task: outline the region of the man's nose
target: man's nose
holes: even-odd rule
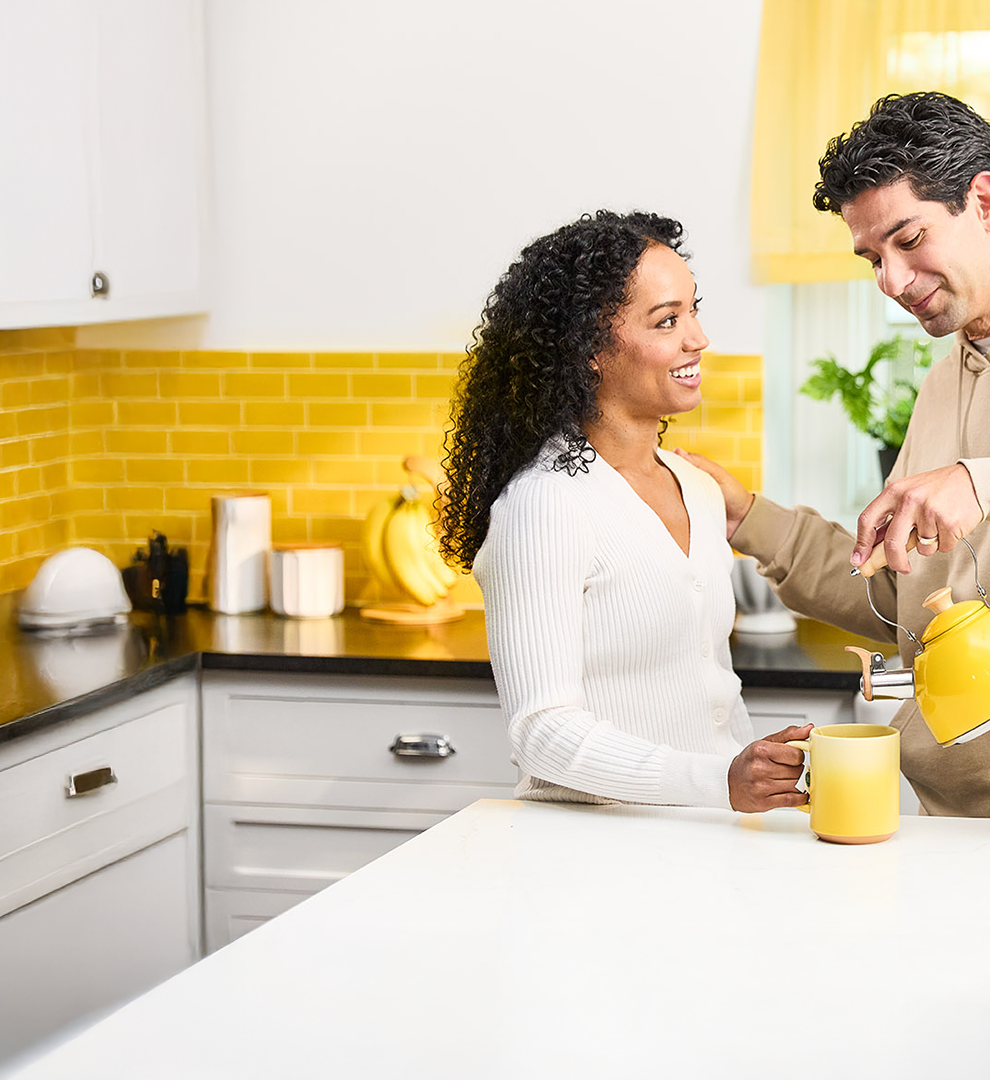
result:
[[[888,257],[883,263],[877,274],[879,288],[884,294],[895,299],[907,291],[915,276],[913,269],[905,260],[894,257]]]

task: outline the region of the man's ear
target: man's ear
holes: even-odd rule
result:
[[[990,171],[983,171],[974,176],[970,185],[970,192],[973,196],[978,214],[985,230],[990,234]]]

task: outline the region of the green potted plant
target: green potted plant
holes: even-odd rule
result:
[[[864,368],[858,372],[853,372],[839,364],[832,354],[814,359],[811,366],[815,371],[800,388],[800,392],[816,400],[829,401],[838,393],[842,407],[855,428],[878,441],[882,477],[886,479],[903,442],[924,371],[932,364],[932,345],[928,339],[905,339],[899,334],[891,338],[879,341],[872,350]],[[878,365],[900,361],[911,370],[912,378],[895,378],[887,388],[887,380],[879,380]]]

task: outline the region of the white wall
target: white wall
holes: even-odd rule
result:
[[[524,243],[587,210],[647,208],[684,221],[713,350],[763,352],[764,295],[749,282],[749,164],[761,0],[614,0],[607,4],[575,0],[207,0],[207,61],[215,161],[216,294],[207,320],[80,331],[82,344],[146,344],[149,337],[175,345],[255,349],[463,349],[491,285]]]

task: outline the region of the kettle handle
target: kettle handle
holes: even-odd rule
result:
[[[876,545],[868,558],[859,568],[859,574],[864,577],[870,577],[879,570],[887,565],[887,556],[882,542]],[[905,546],[905,551],[909,552],[917,547],[918,538],[916,530],[912,529]]]

